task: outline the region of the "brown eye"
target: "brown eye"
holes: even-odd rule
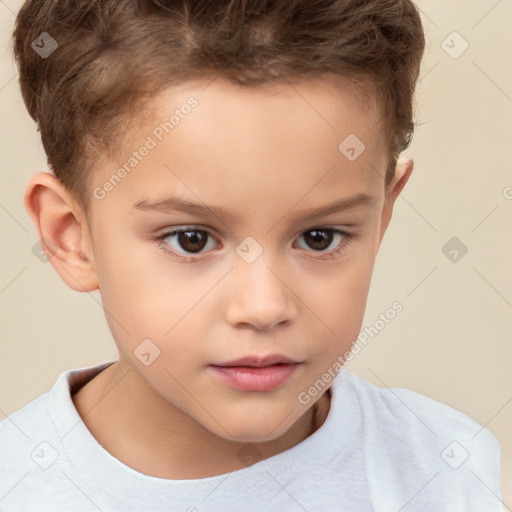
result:
[[[333,230],[331,229],[314,229],[305,232],[303,236],[307,244],[313,249],[320,251],[322,251],[328,248],[332,242],[334,237]]]
[[[194,258],[195,256],[202,255],[210,249],[215,246],[215,238],[207,231],[202,229],[188,228],[180,228],[171,230],[156,237],[155,239],[164,251],[172,253],[185,259],[187,254],[192,255],[190,258]]]
[[[199,252],[205,247],[208,240],[208,235],[206,231],[198,230],[188,230],[184,231],[177,231],[177,241],[181,248],[188,252]]]

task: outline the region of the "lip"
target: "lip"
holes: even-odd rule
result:
[[[208,367],[214,375],[222,381],[236,389],[244,391],[263,392],[271,391],[283,385],[295,372],[302,363],[280,363],[263,366],[226,366],[225,364],[221,366],[211,365]]]
[[[244,357],[234,360],[218,363],[212,363],[213,366],[220,367],[265,367],[281,363],[292,364],[298,364],[300,361],[293,360],[281,354],[271,354],[266,356],[259,356],[253,355]]]

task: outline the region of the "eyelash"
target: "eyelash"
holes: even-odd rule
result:
[[[154,242],[165,252],[171,254],[185,262],[191,262],[198,261],[203,253],[190,253],[196,256],[186,256],[169,248],[169,244],[165,243],[165,239],[184,231],[198,231],[205,232],[208,237],[216,238],[205,229],[186,226],[168,231],[153,238]],[[314,258],[323,259],[328,259],[336,256],[346,250],[348,246],[357,236],[356,234],[344,231],[339,229],[327,227],[313,227],[301,233],[301,237],[305,233],[317,230],[332,231],[333,233],[342,235],[342,240],[335,249],[328,251],[308,251],[313,253],[317,252],[320,256]],[[322,258],[322,256],[328,254],[329,258]]]

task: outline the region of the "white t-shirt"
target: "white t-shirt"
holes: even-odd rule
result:
[[[151,512],[305,512],[445,512],[494,512],[503,510],[500,487],[500,448],[495,436],[468,417],[445,405],[414,392],[398,388],[382,389],[343,369],[331,383],[331,407],[325,422],[314,434],[290,449],[237,471],[212,477],[190,480],[168,480],[145,475],[125,465],[104,449],[89,432],[75,408],[70,395],[112,362],[62,373],[52,388],[0,423],[0,512],[109,512],[128,511]]]

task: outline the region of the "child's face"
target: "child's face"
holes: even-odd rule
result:
[[[126,160],[137,150],[137,164],[113,188],[105,184],[125,162],[98,162],[93,179],[94,198],[91,202],[92,271],[98,280],[106,317],[120,352],[120,362],[169,404],[169,410],[179,410],[216,435],[230,440],[259,442],[274,439],[283,434],[322,395],[307,392],[326,372],[334,370],[360,331],[376,253],[390,217],[395,194],[385,199],[384,180],[387,154],[377,109],[349,94],[342,84],[337,89],[325,82],[305,82],[264,89],[239,89],[218,79],[208,86],[188,84],[168,91],[154,102],[156,116],[130,128],[133,138]],[[270,391],[254,391],[251,385],[242,390],[221,378],[211,366],[251,355],[261,357],[276,353],[300,363],[283,383],[269,383]],[[343,210],[313,217],[305,212],[364,194],[368,199]],[[150,209],[136,206],[165,201],[193,203],[207,213]],[[352,133],[366,145],[364,151],[352,162],[337,147]],[[190,229],[189,237],[173,235],[156,242],[156,237],[183,226]],[[167,133],[159,126],[175,113],[174,128]],[[347,231],[346,236],[330,230]]]

